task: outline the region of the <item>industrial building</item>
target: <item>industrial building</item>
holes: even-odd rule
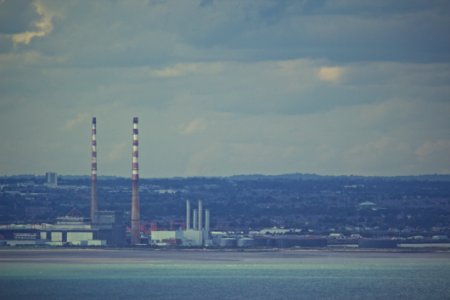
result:
[[[39,240],[43,241],[46,245],[57,246],[63,246],[67,245],[78,246],[106,246],[106,240],[97,240],[97,232],[83,217],[76,215],[72,212],[66,216],[58,218],[56,224],[46,224],[41,228]]]
[[[123,218],[123,212],[105,211],[98,210],[97,187],[97,126],[96,117],[92,117],[92,124],[91,147],[91,196],[90,215],[89,219],[85,219],[79,212],[73,210],[63,217],[57,218],[56,224],[42,224],[0,225],[0,233],[4,238],[6,245],[40,245],[63,246],[69,245],[78,246],[124,246],[126,243],[126,229]],[[138,118],[134,117],[133,122],[132,167],[133,188],[132,191],[132,233],[131,244],[134,245],[138,244],[140,240],[139,225],[139,201],[137,183],[138,177],[138,162],[137,164],[138,153],[137,126]],[[57,186],[57,174],[49,171],[46,175],[46,184],[49,186]]]
[[[91,223],[96,235],[95,235],[97,239],[104,240],[108,246],[126,246],[126,227],[124,221],[122,212],[114,211],[96,211],[95,214],[94,221]]]
[[[271,235],[255,233],[250,235],[245,235],[237,233],[217,232],[211,232],[212,245],[216,247],[225,248],[288,248],[295,247],[318,248],[327,247],[328,243],[326,238],[318,236],[309,236],[293,234],[279,234]]]
[[[48,172],[45,174],[46,180],[46,185],[50,187],[56,187],[58,184],[58,178],[57,173],[53,172]]]
[[[191,205],[190,200],[186,200],[186,223],[185,230],[167,231],[151,231],[151,245],[164,246],[174,245],[190,247],[212,246],[212,241],[210,238],[210,212],[208,208],[203,211],[203,202],[199,199],[197,209],[191,210]]]
[[[91,197],[89,218],[84,218],[78,211],[73,210],[63,217],[58,218],[55,224],[19,224],[0,225],[0,245],[40,245],[63,246],[126,246],[126,225],[123,212],[99,210],[97,195],[97,122],[94,116],[92,120],[91,151]],[[349,241],[342,234],[332,233],[327,237],[303,235],[297,232],[282,228],[268,228],[258,231],[243,233],[223,233],[210,231],[210,209],[204,209],[202,200],[198,200],[197,207],[191,207],[191,202],[186,200],[186,217],[185,228],[176,230],[151,230],[150,244],[160,246],[207,247],[211,246],[228,248],[269,247],[283,248],[290,247],[325,247],[330,243],[336,246],[336,241]],[[131,173],[130,242],[131,246],[141,245],[141,241],[147,244],[146,237],[141,232],[139,190],[139,162],[138,118],[134,117],[132,121]],[[389,239],[364,239],[360,236],[351,240],[358,248],[394,248],[398,247],[398,241]],[[55,188],[58,184],[58,175],[53,172],[47,172],[45,185]],[[359,210],[376,210],[376,203],[366,201],[359,204]],[[448,241],[448,236],[433,236],[432,241]]]
[[[184,235],[182,230],[170,231],[164,230],[160,230],[162,231],[152,231],[151,234],[151,244],[157,246],[181,246],[183,241]]]
[[[100,211],[96,213],[95,222],[91,222],[83,217],[76,209],[73,209],[65,216],[57,218],[56,224],[41,223],[43,224],[18,224],[0,225],[0,234],[4,237],[5,245],[14,246],[26,245],[69,246],[121,246],[125,245],[125,227],[123,223],[122,213],[106,211]]]
[[[99,210],[99,202],[97,196],[97,119],[93,117],[91,130],[91,189],[90,214],[88,219],[83,218],[79,213],[72,211],[64,217],[58,218],[56,224],[0,225],[0,233],[7,237],[8,245],[17,245],[21,244],[63,246],[67,245],[82,246],[126,246],[126,228],[122,212],[106,211]],[[186,222],[184,230],[166,231],[151,230],[150,244],[161,246],[173,245],[175,246],[196,247],[212,246],[213,242],[210,235],[210,210],[203,208],[203,202],[199,200],[196,208],[191,208],[191,202],[186,200]],[[132,181],[130,218],[130,246],[141,245],[140,218],[140,208],[138,182],[139,181],[138,118],[134,116],[132,126],[132,144],[131,177]],[[47,185],[57,185],[57,173],[46,173]],[[218,245],[228,246],[232,239],[227,242],[226,237]],[[250,241],[242,241],[238,244],[244,246],[249,245]]]

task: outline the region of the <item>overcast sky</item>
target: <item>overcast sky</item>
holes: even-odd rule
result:
[[[62,174],[90,174],[90,130],[92,117],[97,116],[98,170],[100,175],[131,176],[132,116],[138,116],[140,121],[140,177],[197,176],[223,176],[237,174],[275,174],[296,172],[326,174],[393,175],[450,173],[450,2],[427,0],[297,0],[224,0],[220,1],[182,0],[120,1],[0,0],[0,175],[37,174],[52,170]]]

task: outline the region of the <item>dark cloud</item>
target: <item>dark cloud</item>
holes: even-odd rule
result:
[[[12,51],[13,47],[13,43],[11,39],[8,37],[0,35],[0,53],[6,53]]]
[[[0,2],[0,33],[7,34],[15,34],[23,32],[34,29],[34,22],[40,18],[32,1],[28,0],[5,0]]]
[[[200,7],[204,7],[212,5],[214,0],[200,0]]]
[[[337,63],[369,61],[436,62],[450,62],[450,40],[447,36],[450,31],[449,5],[441,1],[398,1],[394,3],[385,1],[210,1],[161,1],[150,5],[138,2],[72,2],[62,8],[62,18],[55,18],[51,38],[34,40],[32,48],[51,56],[64,53],[66,64],[88,67],[101,66],[139,66],[143,65],[162,66],[176,62],[208,61],[219,60],[252,61],[281,60],[303,58],[323,59]]]
[[[438,9],[440,12],[450,9],[450,3],[445,0],[432,0],[428,1],[420,0],[399,0],[395,1],[385,0],[374,1],[366,0],[351,0],[347,1],[335,0],[324,0],[320,6],[310,12],[331,15],[351,15],[374,16],[385,16],[400,15],[420,12]]]
[[[386,14],[370,12],[370,8],[357,14],[344,11],[334,14],[326,10],[316,10],[314,14],[295,14],[291,12],[282,17],[276,24],[243,27],[240,31],[229,38],[212,40],[222,48],[254,50],[253,58],[264,59],[269,56],[278,59],[297,57],[306,57],[321,58],[339,62],[366,61],[384,61],[427,62],[450,61],[450,40],[446,37],[450,31],[450,20],[447,16],[450,11],[447,6],[439,7],[430,6],[422,10],[404,11],[399,9],[398,12],[392,11]],[[209,47],[213,45],[209,39]]]

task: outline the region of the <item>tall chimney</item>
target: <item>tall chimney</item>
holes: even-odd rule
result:
[[[190,201],[188,200],[186,200],[186,230],[189,230],[190,228],[190,214],[191,216],[190,207]]]
[[[132,152],[132,193],[131,216],[131,245],[136,245],[140,243],[140,208],[138,188],[139,175],[138,156],[138,118],[134,116],[133,121],[133,129]]]
[[[198,211],[199,210],[195,209],[193,211],[193,228],[194,230],[198,230],[198,220],[197,213]]]
[[[198,229],[201,230],[203,229],[202,214],[203,214],[202,210],[203,210],[202,206],[202,202],[200,199],[198,202]]]
[[[97,156],[96,129],[96,117],[92,117],[92,126],[91,149],[91,205],[90,214],[91,222],[94,222],[95,214],[95,213],[98,209],[97,196],[97,191],[96,187],[97,183]]]
[[[205,209],[205,230],[206,234],[208,234],[210,230],[210,211],[209,209]]]

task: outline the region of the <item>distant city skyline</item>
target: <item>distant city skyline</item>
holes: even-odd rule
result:
[[[273,1],[269,0],[227,1],[200,0],[172,1],[62,1],[50,0],[18,1],[0,1],[0,168],[0,175],[56,173],[66,175],[89,175],[91,159],[91,118],[97,117],[98,175],[131,177],[132,117],[139,116],[140,174],[142,178],[184,176],[225,176],[243,174],[267,174],[310,173],[326,175],[387,175],[450,174],[450,50],[450,1],[338,1]]]

